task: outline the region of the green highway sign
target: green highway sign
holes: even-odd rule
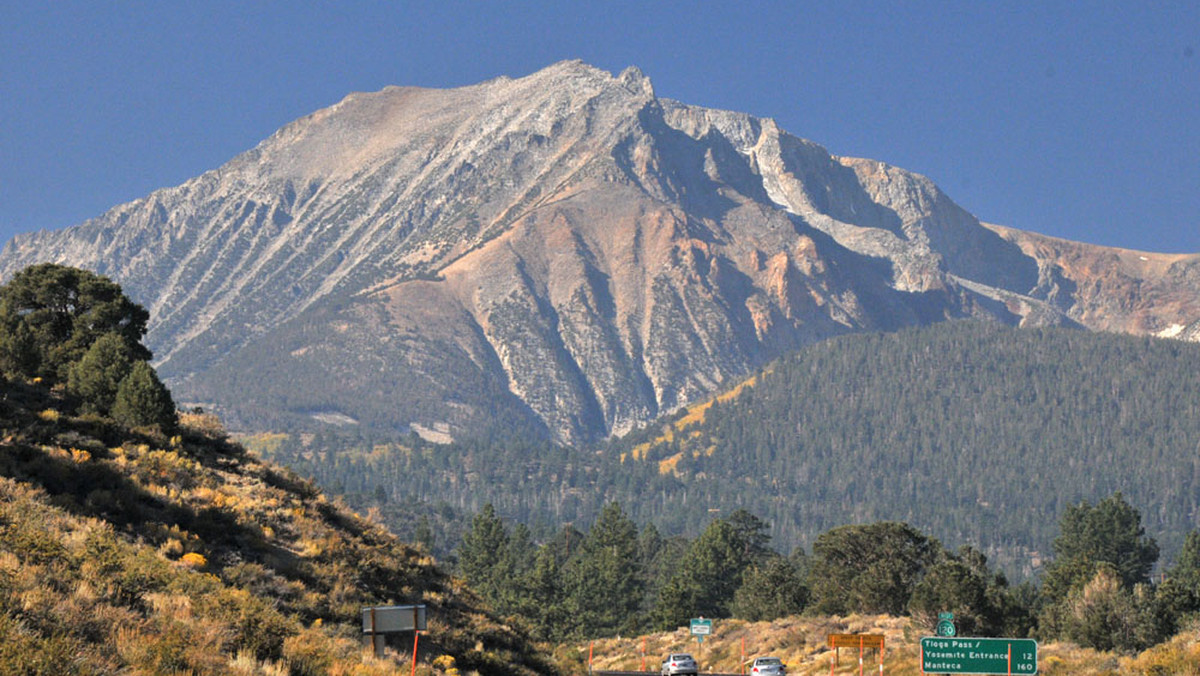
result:
[[[1036,641],[1032,639],[927,637],[921,639],[922,674],[979,674],[996,675],[1017,674],[1025,675],[1036,674],[1038,670]]]
[[[712,631],[712,619],[696,618],[690,620],[690,633],[693,635],[700,636],[711,635]]]

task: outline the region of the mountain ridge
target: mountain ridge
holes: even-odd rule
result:
[[[648,78],[633,66],[616,76],[577,61],[559,63],[520,79],[500,78],[458,89],[393,88],[355,95],[291,123],[224,166],[65,230],[16,237],[0,253],[0,279],[40,260],[83,266],[111,276],[153,313],[147,338],[160,370],[180,399],[216,407],[235,427],[256,428],[317,424],[314,415],[395,431],[445,429],[454,437],[490,425],[522,425],[564,443],[582,443],[623,433],[702,397],[791,349],[849,331],[892,329],[960,317],[983,317],[1009,324],[1076,326],[1195,339],[1200,333],[1200,257],[1186,255],[1164,270],[1114,267],[1112,250],[1084,245],[1069,246],[1009,228],[983,225],[924,177],[872,160],[845,158],[782,131],[772,119],[687,105],[657,96]]]

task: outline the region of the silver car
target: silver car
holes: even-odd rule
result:
[[[786,666],[778,657],[759,657],[753,661],[750,672],[751,676],[786,676]]]
[[[661,676],[668,676],[685,675],[697,676],[699,672],[697,663],[690,654],[682,653],[669,654],[664,660],[661,669]]]

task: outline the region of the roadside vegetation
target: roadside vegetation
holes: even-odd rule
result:
[[[458,551],[459,571],[495,610],[543,640],[562,643],[579,639],[638,635],[653,630],[672,631],[699,617],[759,622],[797,616],[832,617],[881,614],[907,618],[914,630],[933,636],[941,612],[953,613],[958,635],[1065,641],[1100,651],[1132,655],[1166,642],[1200,620],[1200,531],[1191,532],[1177,561],[1152,579],[1159,548],[1143,531],[1139,513],[1118,493],[1094,505],[1084,501],[1066,510],[1054,546],[1055,556],[1039,586],[1029,582],[1010,587],[1004,575],[991,569],[984,555],[968,545],[952,551],[905,523],[883,522],[838,527],[819,535],[810,554],[799,548],[786,557],[770,550],[766,524],[744,510],[713,521],[697,539],[662,538],[651,525],[639,531],[616,503],[610,504],[586,534],[566,526],[552,540],[536,545],[523,525],[506,526],[489,506],[477,514]]]
[[[739,674],[739,664],[758,656],[777,656],[785,663],[791,676],[823,676],[831,673],[859,675],[858,650],[843,648],[835,652],[828,647],[828,635],[837,633],[885,635],[884,673],[890,676],[921,676],[919,639],[930,634],[910,618],[855,614],[846,616],[792,616],[771,621],[753,622],[735,619],[714,621],[713,634],[700,645],[686,628],[637,636],[565,643],[557,647],[554,654],[566,673],[587,673],[589,651],[594,671],[640,670],[644,648],[646,671],[657,672],[663,656],[670,652],[689,652],[698,658],[702,671]],[[1038,673],[1042,676],[1197,676],[1200,672],[1200,626],[1194,626],[1157,647],[1135,654],[1086,648],[1067,641],[1042,641],[1038,648]],[[878,674],[877,652],[869,649],[864,652],[864,673]]]

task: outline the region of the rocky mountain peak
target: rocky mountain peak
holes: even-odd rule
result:
[[[653,86],[649,78],[645,76],[641,70],[636,66],[631,65],[624,70],[617,78],[620,82],[633,92],[638,93],[651,98],[655,97]]]
[[[1056,242],[1014,230],[986,226],[951,201],[930,179],[872,160],[837,157],[766,119],[656,98],[651,82],[634,66],[616,75],[570,60],[527,76],[453,89],[395,87],[354,95],[285,126],[262,143],[215,170],[66,230],[19,236],[0,253],[0,276],[45,260],[87,267],[114,278],[153,313],[147,341],[179,399],[218,407],[235,426],[347,424],[454,435],[501,419],[573,444],[617,434],[697,399],[790,349],[842,332],[887,329],[973,315],[1010,323],[1054,323],[1188,337],[1198,332],[1200,276],[1195,256],[1140,268],[1109,249]]]

